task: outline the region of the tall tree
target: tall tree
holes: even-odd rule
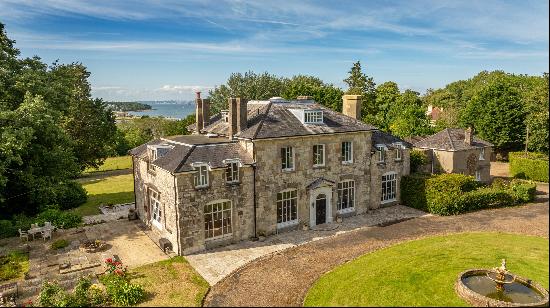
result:
[[[384,83],[377,86],[376,91],[376,114],[366,121],[375,125],[380,129],[384,131],[389,131],[389,127],[390,121],[389,116],[389,112],[392,106],[394,106],[399,101],[400,97],[400,92],[398,86],[395,82],[389,81]]]
[[[499,78],[492,81],[476,93],[468,103],[464,110],[461,121],[463,127],[473,126],[477,134],[482,138],[494,144],[498,149],[505,150],[516,150],[521,149],[525,135],[525,123],[526,113],[518,90],[514,88],[511,82],[505,78]]]
[[[372,77],[367,76],[362,70],[360,61],[356,61],[348,73],[348,77],[343,80],[348,86],[348,91],[347,89],[346,94],[358,95],[362,95],[362,113],[363,117],[368,116],[368,115],[373,116],[377,112],[375,104],[376,94],[376,85]]]

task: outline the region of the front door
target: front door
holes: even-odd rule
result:
[[[324,194],[319,194],[316,199],[315,206],[316,204],[316,225],[322,224],[326,223],[326,203],[327,205],[326,199],[326,195]]]

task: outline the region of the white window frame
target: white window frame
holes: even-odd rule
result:
[[[476,181],[481,181],[481,174],[480,170],[476,170],[475,175]]]
[[[353,142],[351,141],[345,141],[341,143],[342,151],[341,149],[342,155],[342,164],[349,164],[353,163]],[[346,150],[344,145],[347,144],[349,145],[349,149]],[[345,156],[347,155],[348,157]]]
[[[195,170],[194,177],[194,182],[195,188],[201,188],[208,187],[209,185],[209,174],[210,168],[208,164],[206,163],[193,163],[192,166]],[[200,179],[200,184],[199,182]]]
[[[149,195],[149,201],[151,212],[151,223],[156,227],[161,230],[162,230],[162,212],[163,214],[162,204],[160,200],[160,193],[150,188],[148,189]]]
[[[228,199],[222,199],[213,201],[206,204],[203,208],[204,230],[204,235],[205,241],[208,241],[222,239],[232,237],[233,225],[233,212],[232,201]],[[220,217],[216,215],[221,215],[221,226],[222,234],[214,236],[207,236],[211,233],[213,235],[216,229],[214,227],[215,218]],[[230,231],[224,234],[224,230],[227,230],[227,226],[226,222],[228,218],[229,222],[229,227]],[[211,225],[207,225],[207,215],[210,216]],[[225,209],[224,206],[228,203],[229,205],[229,210]],[[213,209],[209,212],[207,212],[207,207],[211,207]],[[220,204],[222,208],[217,208]]]
[[[295,159],[294,148],[290,146],[286,146],[288,147],[282,147],[281,149],[281,170],[284,171],[294,171],[295,164]],[[285,151],[283,155],[282,151]]]
[[[304,110],[304,123],[307,124],[318,124],[323,123],[323,111],[321,110]]]
[[[345,180],[338,183],[337,188],[337,212],[342,214],[351,212],[355,211],[355,180]],[[344,191],[347,191],[348,198],[347,201],[347,207],[343,208],[342,207],[344,204],[343,199]],[[351,198],[349,197],[351,194]],[[350,205],[351,202],[351,207]]]
[[[480,151],[479,160],[485,160],[484,155],[485,157],[485,148],[482,147]]]
[[[325,144],[316,144],[312,146],[313,154],[313,167],[321,167],[325,166],[325,152],[326,154],[325,148]],[[316,163],[316,159],[320,157],[322,161],[321,163]],[[317,146],[317,149],[321,149],[322,153],[321,154],[315,151],[316,149]]]
[[[392,202],[393,202],[397,200],[397,173],[392,171],[393,172],[388,172],[382,175],[381,180],[381,204]],[[389,195],[388,192],[388,183],[390,184],[389,189]],[[386,186],[384,190],[384,187],[384,183],[386,183]]]
[[[401,161],[402,159],[402,155],[403,145],[400,143],[395,143],[394,145],[396,150],[396,154],[395,159],[397,161]]]
[[[242,165],[240,160],[238,159],[227,159],[223,161],[226,166],[225,174],[226,176],[226,183],[230,184],[235,183],[239,183],[240,181],[240,168]],[[231,175],[231,180],[229,180],[228,173]]]
[[[298,224],[298,193],[297,189],[285,189],[285,190],[278,192],[276,198],[276,215],[277,227],[278,229]],[[292,218],[292,200],[294,200],[295,212],[295,219],[284,220],[284,218],[288,218],[288,217]],[[279,222],[279,206],[282,207],[281,211],[282,213],[281,218],[281,222]],[[278,199],[280,194],[282,194],[282,199]],[[289,196],[285,196],[285,193],[289,193]],[[294,197],[292,197],[292,192],[294,192]]]
[[[385,152],[387,149],[385,145],[378,144],[375,146],[377,150],[377,162],[380,163],[385,162]]]

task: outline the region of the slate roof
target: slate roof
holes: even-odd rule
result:
[[[494,145],[479,138],[474,135],[472,139],[472,143],[471,145],[464,142],[465,137],[465,133],[464,129],[452,128],[447,128],[435,134],[422,139],[414,144],[415,147],[420,148],[424,148],[440,150],[453,151],[458,151],[471,149],[483,147],[493,146]]]
[[[195,135],[188,135],[184,136],[177,136],[166,138],[159,138],[137,147],[131,150],[130,154],[140,158],[148,162],[147,145],[155,145],[164,144],[172,146],[172,149],[168,151],[165,155],[150,163],[172,173],[186,172],[194,170],[192,166],[193,163],[207,163],[212,168],[219,168],[226,167],[222,160],[236,158],[240,159],[242,164],[249,165],[254,162],[251,155],[242,148],[239,143],[230,141],[226,138],[210,138],[205,136]]]
[[[236,134],[236,137],[251,139],[262,139],[334,133],[375,130],[375,127],[334,111],[310,100],[304,101],[287,101],[283,102],[259,101],[251,101],[247,104],[248,114],[248,128]],[[303,124],[290,110],[292,109],[314,109],[323,111],[323,124]],[[223,120],[218,113],[209,120],[210,124],[203,129],[201,133],[212,133],[225,136],[228,135],[228,123]],[[192,124],[187,128],[194,131],[196,125]]]
[[[383,144],[392,148],[394,143],[400,143],[404,146],[408,148],[412,148],[412,144],[391,134],[380,131],[374,131],[373,133],[372,140],[372,144],[375,145],[379,144]]]

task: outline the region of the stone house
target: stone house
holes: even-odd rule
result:
[[[414,148],[422,150],[426,153],[429,161],[428,165],[424,166],[423,170],[433,173],[439,173],[443,172],[450,173],[457,173],[475,176],[476,180],[487,183],[490,182],[490,160],[492,148],[492,144],[475,136],[471,128],[466,129],[448,128],[435,134],[413,142]]]
[[[229,109],[210,117],[209,99],[200,98],[199,92],[196,99],[196,123],[187,128],[195,132],[191,135],[155,139],[132,150],[136,208],[139,217],[151,231],[151,236],[163,243],[168,243],[177,254],[187,254],[218,246],[269,235],[287,230],[332,223],[339,217],[363,214],[370,210],[399,203],[400,177],[408,174],[410,167],[409,156],[410,144],[360,121],[361,96],[346,94],[343,98],[343,113],[336,112],[316,103],[309,97],[299,97],[295,100],[273,98],[267,101],[248,101],[237,98],[229,99]]]

